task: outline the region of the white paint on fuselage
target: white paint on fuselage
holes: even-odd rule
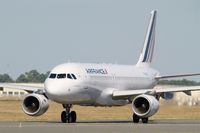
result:
[[[77,78],[76,80],[67,78],[59,79],[56,78],[52,79],[48,78],[45,82],[45,90],[48,97],[52,100],[59,103],[66,104],[73,104],[101,106],[106,106],[123,105],[129,102],[126,100],[112,100],[112,92],[115,90],[124,90],[145,89],[149,89],[153,88],[156,84],[154,77],[158,75],[158,71],[155,70],[149,67],[139,67],[131,65],[125,65],[103,64],[93,64],[71,63],[66,63],[57,66],[52,69],[51,73],[59,74],[63,73],[67,74],[72,72]]]

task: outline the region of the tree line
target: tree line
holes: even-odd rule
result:
[[[28,72],[26,72],[24,73],[19,75],[16,79],[15,81],[10,75],[6,74],[0,74],[0,82],[3,83],[7,82],[8,83],[15,83],[13,82],[20,83],[43,83],[48,76],[49,74],[49,72],[44,73],[40,73],[36,70],[32,70]]]
[[[0,74],[0,83],[8,82],[9,83],[43,83],[48,76],[49,74],[49,72],[44,73],[40,73],[36,70],[31,70],[29,71],[19,75],[16,79],[15,81],[10,75],[6,74]],[[180,85],[187,86],[200,85],[200,82],[188,80],[187,79],[184,79],[180,80],[161,80],[157,83],[160,85]]]

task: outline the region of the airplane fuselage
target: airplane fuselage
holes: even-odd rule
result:
[[[137,67],[133,65],[96,64],[67,63],[59,65],[52,70],[50,74],[50,77],[46,79],[45,86],[45,90],[48,97],[52,100],[59,103],[70,104],[88,105],[99,106],[114,106],[125,105],[130,101],[124,100],[113,100],[112,96],[113,90],[128,90],[153,88],[156,84],[155,76],[159,75],[158,71],[148,67]]]

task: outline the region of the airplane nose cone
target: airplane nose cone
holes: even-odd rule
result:
[[[47,81],[45,83],[45,90],[46,94],[49,98],[53,100],[54,99],[60,97],[58,96],[62,96],[63,93],[59,86],[56,85],[56,83]]]

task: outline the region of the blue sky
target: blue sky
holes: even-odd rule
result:
[[[22,73],[35,68],[41,72],[45,72],[51,69],[58,64],[70,61],[73,62],[111,63],[126,64],[136,64],[143,44],[145,34],[149,20],[151,10],[156,9],[158,12],[156,32],[156,43],[154,57],[154,68],[158,69],[163,74],[168,74],[196,72],[200,72],[200,22],[200,2],[197,0],[170,0],[166,1],[154,0],[67,0],[8,0],[4,1],[0,1],[0,51],[0,73],[8,73],[15,78]]]

